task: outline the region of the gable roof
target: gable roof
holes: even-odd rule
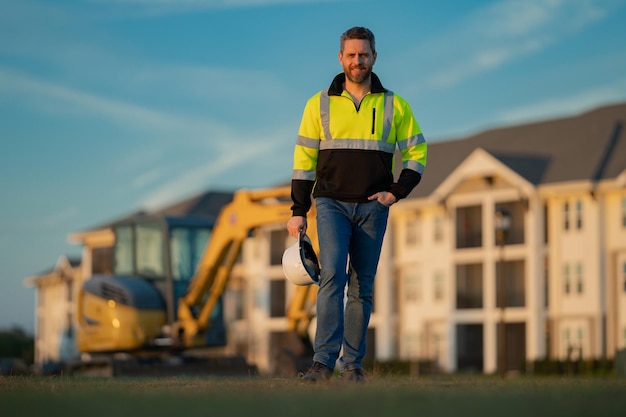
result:
[[[599,108],[576,116],[522,125],[493,129],[482,132],[464,139],[429,143],[427,164],[422,181],[407,198],[423,198],[431,194],[469,154],[477,148],[482,148],[534,185],[584,180],[597,181],[618,177],[626,168],[626,102]]]
[[[157,210],[151,212],[148,214],[179,217],[186,216],[202,217],[214,222],[223,206],[231,202],[233,199],[234,192],[218,191],[208,191]]]
[[[38,273],[32,276],[26,277],[24,280],[24,284],[30,287],[39,285],[44,283],[53,282],[64,279],[71,279],[71,273],[69,276],[64,272],[68,267],[69,269],[80,267],[82,260],[80,256],[61,255],[54,266]]]

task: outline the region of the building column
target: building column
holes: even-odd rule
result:
[[[394,272],[393,255],[391,248],[393,237],[390,228],[389,228],[383,243],[376,279],[375,288],[375,319],[371,324],[375,326],[376,332],[376,360],[387,361],[396,358],[397,336],[395,331],[396,325],[393,311],[393,307],[397,300],[395,300],[395,289],[396,281]]]
[[[543,255],[543,249],[545,245],[543,241],[543,225],[548,220],[544,218],[541,202],[537,197],[529,198],[525,231],[525,253],[526,271],[525,282],[527,286],[526,309],[527,313],[526,332],[527,336],[526,347],[526,360],[532,361],[542,358],[546,355],[545,336],[544,338],[546,317],[545,310],[545,298],[544,287],[545,273]]]

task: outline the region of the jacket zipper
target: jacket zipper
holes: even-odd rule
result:
[[[371,134],[373,135],[375,132],[375,128],[376,112],[376,108],[373,108],[372,111],[372,123]]]

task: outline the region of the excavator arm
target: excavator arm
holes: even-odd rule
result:
[[[212,312],[226,288],[231,272],[243,245],[250,231],[261,226],[287,222],[291,215],[290,187],[280,187],[263,190],[240,190],[235,193],[232,202],[223,207],[213,228],[211,237],[185,295],[179,300],[177,322],[173,325],[174,332],[173,336],[185,347],[192,347],[202,344],[201,337],[207,329]],[[306,307],[315,297],[317,288],[313,286],[298,286],[289,304],[287,314],[289,330],[305,333],[311,316]],[[317,234],[315,222],[309,222],[307,234],[311,237],[315,249],[317,250]]]

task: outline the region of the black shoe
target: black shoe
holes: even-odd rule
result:
[[[365,374],[361,368],[354,368],[356,369],[352,369],[341,372],[340,376],[342,380],[351,382],[360,383],[364,383],[365,381]]]
[[[314,362],[310,369],[300,378],[304,382],[311,382],[326,381],[330,379],[334,371],[333,369],[319,362]]]

